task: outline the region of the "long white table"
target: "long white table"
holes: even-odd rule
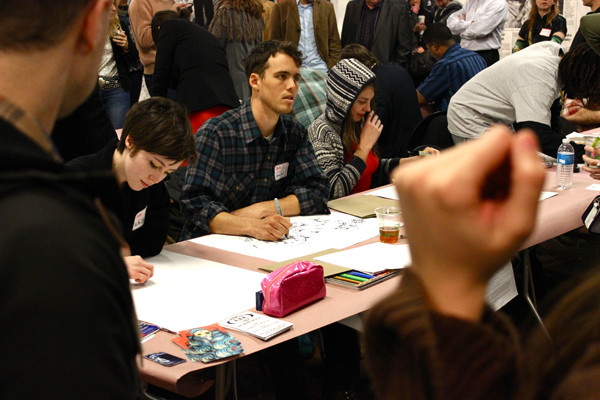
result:
[[[401,278],[397,277],[362,291],[358,291],[327,284],[327,297],[320,301],[287,316],[283,319],[294,324],[293,329],[266,342],[234,331],[235,336],[241,343],[245,350],[245,356],[311,331],[370,309],[378,300],[388,295],[397,287]],[[523,244],[524,249],[582,226],[581,215],[598,192],[584,189],[596,182],[585,173],[574,174],[573,188],[568,190],[556,190],[555,185],[555,169],[548,169],[544,191],[557,191],[558,195],[540,202],[535,230],[529,239]],[[208,386],[205,369],[230,361],[229,359],[208,364],[187,362],[173,367],[167,368],[145,360],[141,372],[142,379],[152,384],[189,397],[197,396],[206,390]],[[268,260],[246,256],[232,252],[216,249],[187,241],[166,247],[165,250],[250,270],[257,271],[259,267],[270,264]],[[160,331],[156,337],[143,344],[143,354],[162,351],[183,355],[171,341],[173,335]],[[374,237],[349,248],[353,248],[378,241],[378,237]],[[399,244],[408,243],[404,238]]]

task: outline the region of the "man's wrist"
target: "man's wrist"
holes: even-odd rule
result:
[[[421,281],[427,296],[428,307],[437,313],[454,317],[470,321],[479,321],[482,317],[486,302],[485,295],[487,283],[476,279],[470,279],[470,277],[461,277],[456,274],[450,276],[438,273],[444,267],[441,263],[437,268],[426,270],[413,265],[412,271]]]

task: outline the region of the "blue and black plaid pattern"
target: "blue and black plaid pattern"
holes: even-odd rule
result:
[[[189,168],[186,176],[181,198],[182,211],[185,222],[181,237],[182,241],[211,233],[209,223],[219,213],[233,211],[260,202],[295,194],[299,201],[302,216],[326,211],[329,189],[329,181],[317,162],[313,149],[308,139],[306,129],[295,119],[286,115],[281,115],[271,141],[263,137],[256,123],[249,102],[208,121],[196,132],[196,143],[199,156],[198,162]],[[276,181],[274,174],[275,166],[289,162],[287,176]]]

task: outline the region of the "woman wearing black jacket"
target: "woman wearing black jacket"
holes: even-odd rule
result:
[[[120,20],[116,12],[119,0],[114,0],[112,6],[109,36],[102,59],[99,70],[99,84],[104,105],[113,125],[115,129],[119,129],[123,128],[125,116],[130,107],[130,97],[128,93],[130,89],[130,84],[128,70],[128,61],[135,61],[139,56],[128,27],[126,23]]]
[[[169,87],[176,90],[175,100],[187,108],[194,133],[206,119],[216,116],[232,108],[237,108],[239,104],[234,85],[229,72],[225,50],[220,41],[206,29],[192,22],[188,18],[189,10],[182,10],[178,13],[172,10],[158,11],[152,21],[152,34],[157,47],[156,60],[151,95],[166,97]]]

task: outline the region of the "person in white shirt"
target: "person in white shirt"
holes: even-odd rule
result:
[[[481,55],[486,61],[489,67],[500,59],[498,50],[501,46],[504,24],[508,17],[508,5],[506,0],[469,0],[463,9],[450,15],[447,21],[447,25],[454,35],[459,35],[461,39],[460,45],[463,48],[474,51]]]

